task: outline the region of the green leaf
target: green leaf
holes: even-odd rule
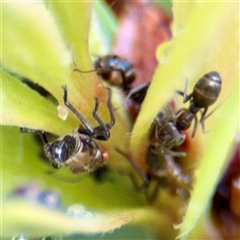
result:
[[[69,75],[68,66],[72,60],[71,54],[66,47],[64,42],[59,33],[49,11],[44,6],[42,3],[30,2],[4,2],[2,5],[2,15],[1,19],[2,33],[1,43],[2,49],[2,54],[1,63],[4,68],[12,72],[38,83],[51,93],[58,100],[62,99],[62,92],[61,85],[68,84],[70,76]],[[56,86],[56,81],[59,85],[59,87]]]
[[[48,9],[49,7],[55,19],[57,25],[66,44],[72,53],[74,53],[74,59],[76,63],[82,70],[87,69],[92,69],[91,58],[90,60],[89,54],[88,43],[88,39],[90,20],[93,2],[74,2],[70,1],[66,2],[58,1],[48,1],[46,2]]]
[[[117,33],[117,22],[116,18],[111,11],[105,2],[100,1],[96,1],[94,5],[91,22],[89,36],[89,49],[90,53],[94,56],[103,56],[110,53],[112,47],[113,41]]]
[[[75,232],[80,232],[85,235],[110,232],[135,219],[138,219],[141,214],[141,209],[136,210],[122,211],[109,213],[103,213],[93,212],[82,205],[76,205],[71,207],[66,215],[66,211],[55,211],[39,204],[33,203],[19,199],[14,199],[7,202],[3,202],[4,206],[2,214],[4,218],[2,226],[3,231],[1,236],[13,236],[20,235],[22,232],[26,236],[40,237],[46,235],[52,235],[61,232],[61,234],[69,235]],[[146,210],[145,215],[150,214]],[[71,214],[75,214],[75,216],[71,216]]]
[[[36,92],[32,90],[24,84],[19,80],[13,77],[6,72],[1,69],[2,85],[1,93],[2,101],[2,110],[4,113],[1,119],[1,125],[19,126],[42,130],[53,133],[57,135],[65,134],[71,132],[72,129],[78,126],[70,117],[67,121],[62,121],[58,116],[57,107],[55,106],[49,101],[41,96]]]

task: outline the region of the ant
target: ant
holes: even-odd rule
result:
[[[206,74],[201,78],[198,81],[195,85],[192,93],[188,95],[186,93],[186,85],[184,93],[179,91],[177,92],[184,96],[184,103],[190,100],[190,105],[188,109],[181,109],[174,114],[170,109],[166,109],[158,113],[157,117],[154,120],[150,129],[148,138],[149,144],[146,156],[146,161],[149,168],[148,172],[149,180],[153,179],[158,182],[158,185],[163,185],[167,180],[166,186],[173,191],[179,192],[185,195],[191,187],[191,180],[189,175],[183,173],[180,166],[174,161],[174,157],[184,157],[186,154],[182,152],[178,152],[174,151],[174,148],[181,145],[185,140],[185,135],[180,132],[180,130],[185,130],[189,128],[193,119],[195,119],[194,127],[192,137],[195,135],[197,126],[197,119],[196,115],[202,108],[205,109],[201,113],[201,117],[200,122],[204,131],[204,120],[213,113],[206,115],[209,106],[213,104],[217,99],[221,90],[221,79],[219,74],[213,71]]]
[[[160,111],[154,119],[153,123],[152,123],[149,131],[148,138],[149,145],[154,146],[157,150],[158,148],[159,152],[163,153],[171,151],[170,149],[171,149],[180,145],[185,141],[185,135],[178,131],[177,127],[175,125],[175,115],[172,110],[168,107],[164,107],[162,111]],[[177,156],[176,152],[173,156]]]
[[[54,168],[60,168],[64,166],[69,166],[72,173],[87,172],[94,171],[97,167],[101,166],[108,157],[108,153],[100,148],[100,146],[94,140],[108,141],[110,134],[110,130],[115,123],[114,110],[111,101],[112,94],[111,89],[107,88],[108,94],[107,104],[111,119],[109,123],[104,123],[97,113],[99,105],[99,100],[95,96],[95,106],[92,112],[93,118],[98,122],[99,126],[93,128],[90,124],[74,107],[67,99],[68,97],[67,86],[63,86],[64,95],[63,96],[64,103],[77,117],[83,125],[83,127],[80,127],[71,134],[67,135],[63,137],[59,138],[52,142],[48,142],[46,135],[44,131],[29,129],[25,128],[21,128],[22,131],[29,132],[35,132],[39,133],[42,137],[44,144],[44,151],[47,157],[52,164]]]
[[[114,86],[120,86],[126,92],[128,92],[131,88],[131,84],[135,81],[136,77],[136,75],[135,70],[133,66],[127,59],[120,57],[116,55],[107,55],[103,57],[99,57],[94,63],[94,65],[95,69],[93,70],[86,71],[82,71],[78,69],[74,69],[74,71],[77,71],[83,73],[87,73],[96,71],[100,76]]]
[[[193,118],[195,121],[192,137],[195,135],[198,121],[196,114],[200,111],[201,115],[200,122],[204,131],[204,120],[211,115],[213,111],[206,116],[208,107],[216,101],[221,91],[221,80],[220,75],[214,71],[206,74],[201,78],[198,81],[195,85],[192,94],[186,95],[187,83],[184,92],[178,91],[177,92],[184,97],[184,103],[190,100],[190,105],[188,109],[183,108],[175,113],[172,112],[170,108],[166,108],[158,113],[151,126],[148,136],[148,145],[145,158],[148,168],[146,173],[142,172],[132,158],[117,148],[116,150],[126,157],[132,166],[143,181],[143,183],[140,187],[136,182],[135,178],[131,173],[129,174],[135,186],[139,190],[144,191],[149,202],[155,199],[159,190],[159,186],[166,188],[173,194],[181,194],[185,200],[189,198],[193,180],[190,174],[184,173],[180,165],[176,162],[175,157],[183,157],[187,155],[183,152],[179,152],[174,149],[181,145],[185,140],[186,136],[179,131],[189,129]],[[153,181],[157,184],[150,196],[146,193]],[[204,108],[203,112],[200,110]]]
[[[158,184],[158,186],[164,186],[171,190],[174,194],[178,192],[184,192],[184,190],[188,188],[188,185],[190,180],[189,176],[184,174],[181,169],[179,165],[174,161],[174,157],[185,157],[186,153],[173,150],[182,144],[185,140],[185,135],[180,132],[175,125],[175,115],[171,109],[166,106],[155,118],[150,128],[148,139],[149,144],[147,149],[146,158],[146,162],[148,166],[148,171],[149,179],[155,180]],[[155,193],[156,195],[158,190],[157,189]]]
[[[150,85],[150,82],[145,83],[135,88],[132,88],[132,84],[136,78],[136,73],[134,67],[127,59],[114,55],[109,54],[105,56],[97,58],[97,59],[94,63],[94,70],[84,71],[77,69],[77,68],[73,70],[82,73],[88,73],[96,71],[100,76],[112,85],[121,87],[127,96],[126,99],[131,99],[137,107],[140,107],[146,95],[148,89]]]
[[[143,185],[148,186],[151,180],[157,183],[156,187],[150,195],[146,195],[147,199],[149,202],[153,201],[156,197],[158,193],[160,187],[167,188],[171,194],[175,195],[177,194],[181,196],[186,199],[190,196],[189,191],[191,188],[191,180],[190,175],[183,172],[180,165],[175,162],[174,156],[183,157],[186,155],[184,152],[180,153],[181,152],[176,152],[171,151],[171,153],[165,152],[167,153],[162,153],[156,152],[155,148],[150,145],[147,150],[146,157],[146,161],[148,166],[148,170],[147,174],[149,183]]]
[[[153,201],[156,197],[160,186],[164,187],[171,191],[171,193],[175,194],[177,193],[182,195],[187,198],[189,195],[188,191],[190,187],[190,177],[182,172],[181,167],[175,162],[174,157],[183,157],[187,155],[183,152],[174,151],[174,148],[180,146],[185,140],[185,135],[178,131],[175,125],[175,116],[170,108],[164,108],[155,118],[150,128],[148,139],[149,144],[147,148],[146,155],[145,159],[148,167],[146,174],[141,171],[133,160],[129,156],[118,149],[116,149],[117,151],[126,157],[132,166],[143,181],[143,185],[138,186],[134,176],[130,173],[129,175],[133,182],[137,190],[143,191],[146,193],[146,197],[149,202]],[[149,195],[147,194],[147,190],[153,181],[157,183],[156,187],[153,192]]]
[[[144,192],[148,202],[153,202],[156,198],[159,191],[159,187],[165,188],[165,189],[169,190],[171,194],[176,195],[176,194],[181,195],[184,199],[188,199],[190,195],[189,191],[191,188],[191,179],[189,175],[182,172],[181,167],[177,164],[176,164],[172,155],[168,153],[166,154],[162,154],[156,153],[154,147],[149,146],[147,150],[146,157],[146,161],[148,168],[145,174],[139,167],[138,167],[136,163],[129,155],[117,148],[115,150],[125,157],[126,157],[129,162],[143,182],[140,186],[135,177],[135,175],[129,172],[127,174],[131,179],[135,188],[138,190],[136,191]],[[150,189],[151,183],[155,183],[155,186],[150,193],[147,189]]]
[[[195,85],[192,93],[187,96],[187,81],[185,87],[184,92],[178,90],[177,93],[183,96],[183,104],[190,100],[190,105],[188,109],[184,108],[180,109],[176,114],[177,115],[176,120],[176,127],[180,130],[187,130],[190,126],[194,118],[194,125],[192,135],[193,138],[196,132],[198,120],[196,114],[200,111],[201,115],[200,122],[204,133],[204,122],[213,112],[213,111],[207,115],[208,107],[214,103],[217,99],[219,95],[221,90],[221,86],[222,82],[219,73],[215,71],[211,71],[213,72],[206,73],[203,77],[199,79]],[[204,109],[203,112],[199,110]]]

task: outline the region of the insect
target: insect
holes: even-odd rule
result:
[[[146,172],[143,172],[132,158],[121,150],[116,148],[117,151],[125,157],[128,158],[127,159],[142,181],[141,185],[136,179],[135,174],[128,172],[127,174],[131,179],[135,188],[139,191],[145,193],[146,198],[148,202],[152,202],[155,200],[160,189],[161,188],[167,189],[172,195],[181,195],[184,199],[188,199],[190,195],[189,191],[191,188],[192,181],[190,176],[187,174],[182,172],[181,166],[176,163],[174,157],[170,154],[162,154],[156,153],[154,147],[149,146],[147,150],[146,157],[146,161],[148,168]],[[150,192],[149,190],[153,182],[155,184],[154,187]]]
[[[190,180],[189,176],[183,173],[180,165],[177,164],[174,158],[177,157],[184,157],[187,155],[183,152],[178,152],[175,148],[181,145],[185,140],[185,135],[180,132],[175,125],[176,116],[173,112],[169,107],[164,107],[158,114],[155,118],[150,128],[148,139],[148,146],[146,154],[146,161],[148,168],[148,174],[150,179],[153,179],[158,182],[158,186],[165,186],[174,193],[181,192],[185,191],[188,187]]]
[[[186,130],[190,127],[193,120],[194,120],[194,125],[192,135],[193,138],[196,132],[198,120],[196,114],[200,111],[201,113],[201,117],[199,122],[201,123],[203,131],[204,133],[204,120],[211,115],[213,111],[207,115],[208,107],[214,103],[217,99],[220,93],[222,81],[220,76],[218,72],[213,71],[206,74],[201,78],[197,82],[194,87],[193,92],[187,96],[187,82],[186,84],[184,92],[178,90],[177,93],[183,96],[183,102],[191,101],[188,109],[184,108],[180,109],[177,113],[176,125],[179,130]],[[199,110],[203,109],[203,113]]]
[[[141,178],[143,180],[143,184],[139,187],[133,175],[129,174],[135,186],[138,190],[144,191],[149,202],[153,201],[156,197],[160,186],[169,190],[173,194],[182,194],[186,199],[189,195],[188,191],[191,187],[191,180],[189,175],[182,172],[181,166],[177,164],[174,158],[177,157],[183,157],[187,155],[183,152],[176,151],[175,148],[179,146],[183,143],[185,139],[185,135],[183,134],[176,128],[175,123],[176,118],[173,112],[170,108],[166,107],[162,110],[161,110],[155,118],[150,128],[148,136],[148,145],[145,158],[146,163],[148,168],[146,173],[142,172],[134,161],[128,155],[123,153],[120,149],[116,150],[126,157],[137,173]],[[150,195],[147,191],[152,181],[158,183]]]
[[[114,55],[109,54],[105,56],[98,58],[94,63],[95,70],[84,71],[77,69],[77,68],[73,70],[83,73],[87,73],[96,71],[100,76],[112,85],[120,87],[124,92],[127,96],[126,95],[126,100],[131,99],[133,103],[134,107],[139,109],[146,95],[148,89],[150,85],[150,82],[145,83],[135,88],[132,88],[132,84],[136,78],[136,73],[134,67],[127,59]],[[131,111],[135,111],[132,108]]]
[[[159,187],[167,189],[171,194],[175,195],[177,194],[181,196],[186,199],[190,196],[189,191],[191,188],[191,179],[189,174],[184,173],[181,167],[177,162],[174,157],[173,151],[164,154],[162,153],[156,152],[154,146],[149,146],[147,150],[146,156],[146,160],[148,167],[148,178],[149,182],[153,181],[157,183],[157,185],[153,192],[150,193],[147,197],[150,202],[154,200],[159,190]],[[176,155],[181,156],[185,156],[185,152],[178,155],[176,152]]]
[[[37,130],[26,129],[22,129],[23,131],[28,132],[35,132],[40,133],[42,137],[44,142],[44,151],[47,157],[52,164],[54,168],[60,168],[64,166],[68,166],[73,173],[88,172],[94,171],[97,167],[101,166],[108,157],[108,153],[106,151],[102,150],[98,143],[94,140],[107,141],[110,136],[110,130],[115,123],[115,119],[113,107],[111,101],[111,95],[112,97],[111,89],[108,88],[108,95],[107,104],[110,115],[110,123],[104,123],[97,113],[99,102],[98,98],[95,98],[95,106],[92,112],[92,115],[99,125],[99,126],[93,128],[90,124],[74,107],[67,99],[68,97],[67,87],[63,85],[64,96],[63,94],[64,103],[77,117],[83,125],[83,127],[80,127],[72,133],[63,137],[59,138],[52,142],[48,142],[45,132]]]
[[[122,88],[125,92],[128,92],[131,88],[131,84],[135,81],[136,77],[136,75],[135,70],[133,66],[127,59],[120,57],[116,55],[107,55],[103,57],[99,57],[94,63],[95,70],[83,71],[78,69],[74,69],[74,71],[85,73],[96,71],[100,76],[114,86],[118,86]]]
[[[149,131],[148,138],[149,145],[154,146],[159,152],[163,153],[171,151],[170,149],[171,149],[180,145],[185,141],[185,135],[180,132],[176,127],[175,125],[176,117],[173,111],[168,107],[164,107],[157,115],[154,119],[153,123],[152,123]],[[176,157],[176,153],[171,153],[174,154]]]

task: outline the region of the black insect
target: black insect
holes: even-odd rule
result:
[[[180,157],[184,157],[186,153],[176,150],[185,140],[185,135],[181,131],[189,128],[193,120],[195,120],[192,137],[196,133],[198,119],[196,115],[199,111],[201,114],[200,122],[204,131],[204,120],[211,115],[213,111],[207,115],[208,107],[216,101],[221,91],[221,80],[220,75],[216,72],[211,72],[206,74],[200,79],[199,79],[190,95],[186,94],[187,83],[184,92],[178,91],[177,92],[184,97],[184,103],[190,100],[190,105],[188,109],[183,108],[175,113],[169,108],[165,108],[158,113],[151,126],[148,136],[148,144],[145,159],[148,168],[145,173],[140,169],[132,158],[118,149],[116,150],[127,158],[144,183],[140,186],[136,182],[134,175],[128,173],[137,189],[145,192],[148,201],[153,201],[157,195],[159,188],[164,188],[174,194],[180,194],[184,199],[188,199],[190,195],[190,191],[192,187],[193,178],[188,171],[184,170],[178,159]],[[153,191],[149,196],[148,191],[149,187],[152,182],[156,182],[156,186]]]
[[[211,72],[206,74],[201,78],[198,81],[195,85],[192,93],[188,95],[186,93],[186,86],[184,92],[177,91],[180,94],[184,96],[184,103],[190,100],[190,105],[188,109],[181,109],[175,113],[168,108],[166,108],[160,112],[154,120],[150,129],[148,140],[149,144],[147,149],[146,158],[146,162],[149,169],[147,175],[150,183],[151,179],[157,182],[159,186],[165,187],[172,192],[178,193],[182,195],[186,198],[189,196],[189,190],[191,190],[193,178],[188,174],[183,172],[181,165],[177,161],[177,157],[183,157],[187,154],[177,151],[176,147],[180,146],[185,140],[185,135],[180,132],[181,130],[185,130],[189,128],[193,120],[195,121],[192,136],[195,134],[197,127],[197,122],[198,122],[196,114],[201,111],[201,117],[200,122],[204,131],[204,121],[211,113],[207,115],[208,107],[216,101],[221,91],[221,80],[220,75],[216,72]],[[155,195],[158,192],[158,188],[156,188]],[[153,193],[152,198],[156,197]]]
[[[159,186],[165,187],[169,190],[174,194],[179,193],[186,195],[185,193],[189,187],[190,181],[190,177],[186,174],[183,173],[180,165],[175,162],[175,157],[183,157],[187,155],[183,152],[177,151],[176,147],[180,146],[185,140],[185,135],[180,132],[175,125],[176,117],[173,111],[170,108],[166,107],[162,110],[161,110],[155,118],[151,126],[148,137],[148,146],[146,154],[146,161],[148,168],[148,175],[149,179],[152,179],[158,183],[157,191]]]
[[[190,196],[189,190],[191,189],[192,180],[189,174],[184,172],[180,164],[178,164],[175,157],[184,157],[186,154],[183,152],[177,152],[173,155],[174,151],[169,152],[164,154],[162,153],[159,154],[154,147],[150,145],[147,150],[146,157],[146,161],[148,166],[148,170],[147,174],[149,183],[155,181],[157,185],[153,192],[150,192],[150,194],[145,196],[147,196],[148,201],[153,201],[157,195],[159,190],[159,187],[167,189],[171,194],[175,195],[179,195],[186,199]],[[147,186],[146,184],[145,182],[145,186]]]
[[[190,126],[194,119],[194,125],[192,135],[193,138],[196,132],[198,120],[196,115],[200,110],[201,113],[201,117],[199,122],[201,123],[203,131],[204,133],[204,120],[212,114],[212,112],[207,115],[208,107],[214,103],[217,99],[219,95],[221,90],[221,86],[222,82],[219,73],[213,71],[206,74],[201,78],[197,82],[194,87],[193,92],[187,96],[187,84],[186,84],[184,92],[178,90],[177,93],[183,96],[183,102],[185,103],[190,100],[190,104],[189,108],[182,108],[177,112],[177,116],[176,125],[179,130],[187,130]],[[201,112],[201,109],[203,109],[203,112]]]
[[[124,92],[127,96],[126,99],[131,99],[136,107],[139,109],[146,95],[148,89],[150,85],[150,82],[145,83],[137,87],[132,88],[132,84],[136,78],[136,73],[134,67],[127,59],[114,55],[109,54],[105,56],[97,58],[97,59],[94,63],[95,70],[83,71],[77,68],[73,70],[83,73],[87,73],[96,71],[101,77],[112,85],[120,87]]]
[[[141,192],[145,193],[146,198],[149,203],[155,200],[160,189],[165,189],[173,195],[181,195],[184,199],[188,199],[190,195],[190,191],[192,186],[192,181],[191,176],[183,172],[181,166],[177,164],[174,158],[171,154],[160,154],[155,152],[155,147],[149,146],[147,150],[146,157],[146,161],[148,168],[146,172],[143,172],[138,166],[134,160],[130,156],[119,149],[116,149],[118,152],[128,159],[129,162],[138,175],[143,182],[139,184],[137,180],[135,175],[130,172],[126,173],[131,179],[136,189]],[[149,191],[150,187],[154,182],[155,187]]]
[[[190,177],[182,171],[181,166],[177,164],[174,158],[177,157],[183,157],[187,155],[183,152],[177,151],[175,148],[179,146],[183,143],[185,139],[185,135],[178,131],[175,125],[176,116],[170,108],[164,108],[155,118],[151,126],[148,137],[148,145],[145,160],[148,168],[146,173],[143,173],[136,164],[128,155],[123,153],[121,150],[117,149],[118,152],[125,156],[141,178],[143,181],[143,183],[140,187],[137,183],[133,175],[129,174],[133,182],[137,189],[145,192],[148,201],[153,201],[157,195],[160,186],[167,189],[174,194],[180,194],[187,198],[189,196],[188,191],[191,186]],[[153,191],[150,195],[147,191],[152,181],[157,183],[157,184]]]
[[[107,80],[110,84],[122,87],[124,91],[128,91],[131,87],[131,84],[135,81],[136,77],[136,75],[135,70],[133,66],[127,59],[114,55],[107,55],[105,56],[97,59],[94,64],[96,70],[101,77]]]
[[[84,126],[72,132],[73,133],[57,139],[52,142],[48,142],[45,132],[37,130],[26,129],[22,129],[23,131],[30,132],[37,132],[41,134],[44,142],[44,151],[51,164],[56,168],[60,168],[64,166],[69,166],[73,173],[87,172],[94,171],[97,167],[101,166],[108,157],[108,153],[102,149],[99,145],[95,140],[107,141],[110,136],[110,130],[115,123],[114,110],[111,101],[111,91],[108,87],[108,95],[107,104],[109,111],[111,119],[109,123],[104,123],[102,119],[98,116],[97,111],[99,106],[99,102],[98,98],[95,98],[95,106],[92,112],[93,118],[98,122],[99,126],[93,128],[90,124],[72,105],[67,99],[67,87],[65,86],[63,87],[64,93],[64,103],[77,117]]]
[[[182,144],[185,140],[185,135],[180,132],[175,125],[176,123],[176,117],[174,113],[169,107],[165,107],[160,111],[154,119],[153,123],[151,125],[148,136],[148,141],[149,145],[155,147],[155,149],[159,151],[158,152],[163,154],[168,153],[170,153],[175,156],[178,154],[175,152],[173,152],[170,150]]]
[[[116,55],[107,55],[103,57],[99,57],[94,63],[95,70],[83,71],[78,69],[74,69],[74,71],[85,73],[96,71],[104,80],[108,81],[111,85],[120,87],[126,92],[128,92],[131,88],[132,83],[136,80],[136,75],[135,70],[133,66],[127,59],[120,57]]]

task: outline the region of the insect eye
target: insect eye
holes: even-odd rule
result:
[[[53,165],[55,168],[59,168],[61,164],[67,160],[67,150],[66,145],[62,142],[64,141],[55,141],[49,148],[49,152],[51,157],[53,161]]]

